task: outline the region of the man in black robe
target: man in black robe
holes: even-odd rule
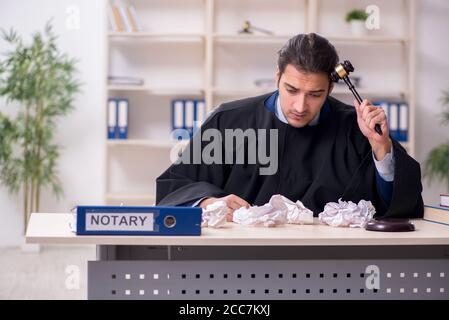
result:
[[[371,201],[376,209],[376,216],[417,218],[423,216],[423,207],[421,177],[419,163],[409,156],[403,147],[389,135],[387,119],[383,109],[372,105],[366,99],[359,105],[356,100],[351,107],[330,96],[333,86],[329,76],[338,62],[337,52],[327,39],[312,33],[298,35],[289,40],[279,52],[277,74],[278,90],[264,95],[222,104],[208,118],[190,142],[177,162],[171,165],[157,180],[157,205],[198,206],[204,208],[215,201],[224,200],[227,204],[230,213],[243,206],[266,204],[272,195],[280,194],[295,202],[299,200],[317,216],[328,202],[336,202],[340,199],[357,203],[362,199]],[[248,133],[239,141],[225,141],[228,131]],[[374,129],[375,124],[379,124],[383,132],[380,136]],[[210,159],[203,158],[209,151]],[[272,163],[266,161],[268,153]],[[229,142],[233,148],[229,151]]]

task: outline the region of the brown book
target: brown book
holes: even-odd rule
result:
[[[427,206],[427,204],[424,208],[424,219],[426,220],[447,224],[449,225],[449,208],[440,206]]]
[[[117,27],[117,31],[122,32],[124,31],[124,27],[122,22],[120,16],[119,10],[116,5],[111,5],[115,21]]]

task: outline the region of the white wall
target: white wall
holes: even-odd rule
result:
[[[43,193],[41,211],[48,212],[66,212],[77,203],[102,203],[104,188],[105,123],[105,85],[106,39],[105,0],[24,0],[18,1],[0,0],[0,28],[9,30],[12,26],[28,40],[31,33],[43,30],[45,24],[52,16],[55,33],[59,35],[58,44],[61,51],[78,59],[78,78],[83,84],[82,93],[78,94],[75,103],[76,110],[60,121],[56,141],[62,147],[58,170],[65,194],[58,202],[48,191]],[[13,245],[20,244],[22,240],[22,201],[20,197],[9,195],[4,187],[0,187],[0,245]],[[73,10],[79,10],[79,30],[73,23]],[[6,47],[4,41],[0,41],[0,52],[4,52]],[[4,112],[4,103],[0,107]]]
[[[443,0],[417,1],[417,30],[416,56],[417,60],[416,77],[416,93],[417,103],[416,124],[417,158],[423,169],[425,159],[429,151],[439,144],[449,140],[449,125],[442,126],[438,118],[442,108],[440,99],[444,90],[449,90],[449,44],[447,40],[449,29],[449,1]],[[424,189],[423,196],[426,204],[439,204],[439,193],[449,193],[447,184],[433,182],[430,186],[425,179],[422,184]]]

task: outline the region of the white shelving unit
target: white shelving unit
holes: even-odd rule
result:
[[[331,0],[176,0],[118,1],[110,0],[114,4],[131,4],[135,7],[142,26],[142,32],[109,32],[107,36],[109,75],[142,77],[146,80],[143,86],[108,85],[108,97],[126,97],[129,101],[129,140],[107,140],[106,187],[105,203],[110,204],[153,204],[155,199],[156,179],[170,164],[170,153],[174,145],[181,147],[186,144],[177,144],[170,140],[170,110],[171,100],[177,98],[204,99],[209,111],[222,102],[265,93],[275,90],[274,84],[264,88],[255,86],[256,79],[274,79],[278,50],[293,35],[306,32],[316,32],[328,38],[336,47],[342,60],[350,60],[356,69],[353,74],[363,78],[358,91],[362,97],[374,100],[383,99],[405,101],[409,104],[409,141],[405,144],[410,154],[414,154],[415,134],[414,125],[415,111],[415,64],[414,41],[415,7],[414,0],[391,1],[387,0],[349,0],[336,2]],[[363,8],[374,4],[380,8],[381,28],[361,37],[352,37],[344,20],[345,13],[354,8]],[[247,19],[252,25],[273,31],[273,36],[257,33],[251,35],[238,33]],[[353,96],[345,86],[336,86],[332,95],[345,102],[352,103]]]

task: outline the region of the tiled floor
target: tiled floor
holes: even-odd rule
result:
[[[95,259],[95,246],[41,246],[40,253],[24,253],[19,247],[15,248],[11,247],[0,247],[0,299],[86,299],[87,269],[87,261]]]

